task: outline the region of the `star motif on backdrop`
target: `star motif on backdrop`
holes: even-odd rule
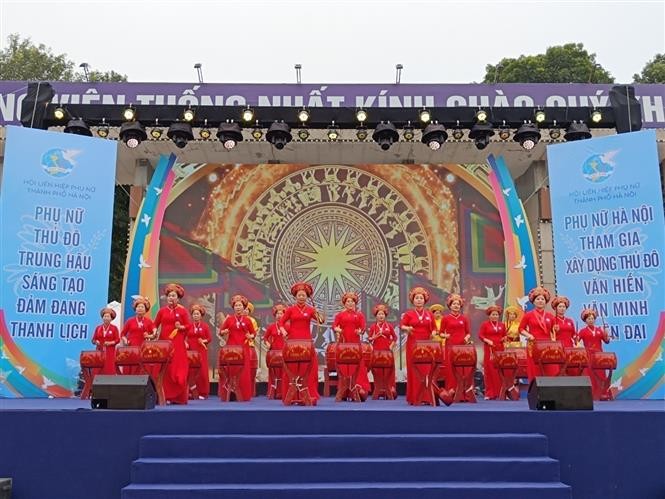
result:
[[[315,294],[322,288],[327,287],[328,296],[332,296],[335,285],[342,291],[346,288],[345,280],[350,281],[357,289],[363,287],[350,272],[351,270],[366,271],[363,267],[356,265],[354,261],[367,256],[369,253],[354,253],[354,249],[360,241],[359,239],[348,242],[349,228],[344,229],[338,240],[333,227],[328,238],[317,228],[318,241],[314,241],[308,238],[304,238],[311,247],[311,251],[295,250],[298,254],[311,260],[299,265],[297,269],[312,269],[304,280],[309,281],[318,278],[315,288]]]

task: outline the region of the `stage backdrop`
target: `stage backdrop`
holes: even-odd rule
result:
[[[535,284],[534,250],[522,208],[507,170],[501,158],[488,165],[436,165],[370,164],[366,165],[224,164],[178,164],[173,156],[160,159],[147,191],[130,244],[123,302],[125,319],[133,314],[130,298],[138,294],[150,296],[156,314],[163,285],[171,280],[182,283],[186,289],[185,306],[198,302],[206,305],[208,319],[214,327],[218,312],[230,313],[229,298],[239,292],[249,297],[262,328],[272,322],[271,307],[277,302],[292,302],[289,290],[294,281],[309,281],[315,289],[314,304],[326,313],[327,325],[312,328],[320,354],[334,337],[329,326],[342,307],[339,299],[346,289],[361,292],[361,309],[371,322],[371,308],[381,301],[391,306],[390,321],[399,322],[399,314],[409,308],[408,291],[414,285],[424,285],[432,291],[431,303],[444,303],[449,292],[461,292],[467,300],[465,311],[472,319],[474,337],[489,305],[524,302],[525,291]],[[212,366],[216,364],[217,341],[209,353]],[[510,253],[503,248],[506,237]]]
[[[663,340],[665,333],[665,294],[663,274],[664,225],[663,206],[655,131],[642,131],[549,146],[547,150],[552,202],[557,291],[571,299],[572,307],[571,314],[577,318],[579,327],[583,326],[579,317],[581,309],[588,306],[597,309],[602,320],[610,327],[612,340],[607,349],[617,353],[619,364],[613,378],[613,386],[621,398],[664,398],[665,364],[663,360]]]
[[[107,302],[110,249],[117,146],[116,142],[70,134],[13,127],[8,127],[0,202],[0,224],[2,231],[0,266],[2,273],[0,288],[0,397],[71,396],[78,383],[80,350],[92,348],[91,338],[95,325],[100,323],[99,311]]]

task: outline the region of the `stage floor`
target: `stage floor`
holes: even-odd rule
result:
[[[447,407],[442,404],[438,407],[422,406],[408,406],[403,397],[393,401],[381,400],[368,400],[363,403],[335,402],[334,398],[320,398],[316,407],[284,406],[281,401],[269,400],[264,397],[258,397],[248,402],[221,402],[216,398],[190,401],[187,405],[176,405],[156,406],[154,410],[162,412],[201,411],[294,411],[302,410],[313,411],[434,411],[447,412],[451,411],[488,412],[516,412],[529,411],[527,400],[511,401],[489,401],[479,400],[477,404],[459,403]],[[5,411],[92,411],[90,401],[77,399],[20,398],[22,399],[0,399],[0,410]],[[594,402],[594,411],[603,412],[665,412],[665,400],[616,400],[609,402]],[[95,408],[95,413],[101,410]]]
[[[477,404],[459,403],[448,407],[408,406],[403,396],[394,401],[370,400],[364,403],[336,403],[333,398],[321,398],[316,407],[285,406],[280,402],[260,396],[249,402],[222,403],[216,398],[192,401],[187,405],[158,406],[153,410],[92,410],[90,400],[70,399],[0,399],[0,476],[13,477],[16,497],[88,498],[92,489],[96,499],[118,499],[121,489],[131,482],[132,462],[139,457],[139,442],[145,435],[380,435],[417,434],[538,434],[547,437],[549,457],[560,461],[560,481],[572,487],[572,499],[653,499],[665,497],[665,483],[661,475],[665,465],[665,400],[624,400],[594,403],[594,411],[529,411],[527,400],[501,402],[480,400]],[[34,480],[37,472],[45,479]],[[86,473],[78,473],[81,465]]]

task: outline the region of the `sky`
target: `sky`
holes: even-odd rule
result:
[[[337,0],[276,0],[272,1],[200,0],[96,0],[70,1],[0,0],[0,44],[5,49],[8,35],[14,32],[50,47],[55,54],[65,54],[78,65],[86,61],[92,69],[117,71],[135,82],[197,82],[195,63],[201,63],[205,83],[294,83],[296,62],[302,65],[302,83],[394,83],[396,63],[403,64],[401,83],[469,83],[482,81],[486,64],[495,64],[504,57],[543,53],[548,46],[580,41],[619,82],[629,82],[655,54],[665,52],[665,0],[529,1]]]

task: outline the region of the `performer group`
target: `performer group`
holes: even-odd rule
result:
[[[530,291],[528,297],[534,308],[527,312],[516,306],[501,307],[493,305],[486,308],[487,319],[478,327],[477,336],[483,348],[482,368],[485,400],[517,400],[520,396],[518,379],[525,377],[530,381],[537,376],[577,375],[590,377],[594,399],[612,400],[609,382],[617,358],[602,349],[611,340],[607,324],[595,325],[599,318],[595,309],[584,309],[580,316],[586,327],[578,330],[575,321],[567,315],[571,303],[564,295],[552,298],[548,290],[538,286]],[[82,352],[82,367],[89,367],[93,374],[148,374],[155,382],[161,403],[185,404],[192,399],[207,399],[210,395],[208,349],[213,338],[203,305],[196,303],[187,308],[180,303],[186,292],[181,285],[172,282],[163,289],[166,304],[158,310],[153,321],[148,315],[151,305],[146,297],[138,297],[133,301],[134,316],[127,320],[120,331],[110,322],[117,316],[111,308],[103,308],[100,313],[103,323],[96,327],[92,340],[98,352]],[[216,335],[221,345],[216,367],[219,373],[218,395],[222,401],[247,401],[256,395],[257,341],[264,342],[268,372],[268,398],[281,400],[288,405],[316,405],[319,399],[318,358],[312,335],[312,323],[323,325],[327,319],[314,305],[312,286],[301,281],[292,286],[293,305],[277,304],[272,308],[273,321],[260,339],[258,322],[252,316],[253,306],[244,295],[233,295],[229,304],[233,313],[218,315]],[[412,308],[403,312],[398,325],[400,334],[405,334],[406,382],[406,402],[412,405],[434,405],[476,401],[476,347],[472,341],[471,324],[463,312],[465,301],[459,294],[449,294],[445,304],[428,304],[431,296],[427,288],[415,287],[408,292]],[[336,340],[326,348],[327,371],[336,370],[336,400],[362,402],[371,395],[375,399],[393,399],[397,397],[395,359],[400,343],[393,324],[387,321],[391,311],[385,303],[373,306],[371,325],[358,307],[360,295],[350,290],[342,295],[339,311],[331,323]],[[545,311],[549,302],[554,313]]]

